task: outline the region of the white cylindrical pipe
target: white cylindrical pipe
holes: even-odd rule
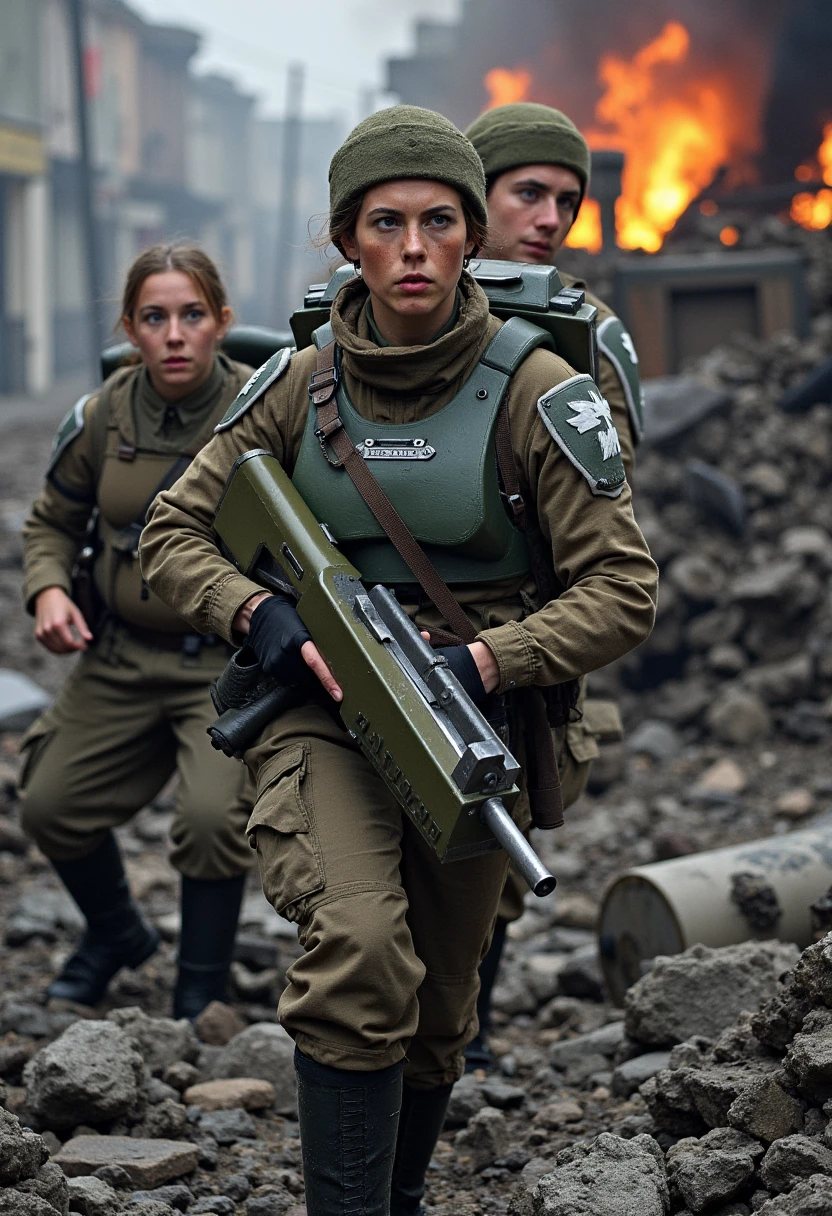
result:
[[[832,826],[775,837],[634,868],[612,881],[603,899],[599,921],[599,944],[603,972],[613,999],[620,1003],[627,988],[642,975],[642,963],[661,954],[677,954],[697,942],[714,948],[750,940],[782,939],[806,948],[813,939],[810,905],[832,886]],[[735,877],[749,874],[763,881],[775,898],[780,915],[770,927],[762,929],[733,897]]]

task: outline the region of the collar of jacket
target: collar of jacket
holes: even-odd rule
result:
[[[342,351],[342,365],[348,379],[353,378],[376,391],[409,399],[453,393],[469,376],[489,341],[489,321],[488,302],[484,293],[468,273],[464,271],[459,283],[459,317],[450,331],[428,345],[401,347],[379,347],[372,338],[365,307],[370,293],[362,279],[351,280],[340,290],[333,303],[331,321],[334,336]]]
[[[205,418],[206,412],[218,400],[223,388],[228,369],[227,362],[221,354],[216,354],[209,376],[198,388],[184,398],[171,402],[166,401],[153,386],[146,368],[142,368],[137,379],[135,402],[137,408],[150,422],[153,433],[162,436],[168,436],[173,429],[189,428],[192,423]]]

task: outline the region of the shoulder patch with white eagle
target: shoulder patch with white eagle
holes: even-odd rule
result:
[[[590,376],[584,374],[575,376],[553,388],[538,400],[538,412],[549,433],[570,461],[585,477],[593,494],[614,498],[620,494],[626,481],[618,434],[613,422],[609,405]]]
[[[227,410],[223,417],[214,429],[214,433],[220,433],[232,427],[285,371],[295,350],[292,346],[276,351],[267,362],[254,372]]]

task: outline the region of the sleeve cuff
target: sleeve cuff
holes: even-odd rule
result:
[[[52,587],[58,587],[71,597],[72,591],[71,573],[57,563],[42,566],[38,569],[37,573],[26,580],[24,591],[24,598],[26,610],[30,615],[34,615],[36,598],[43,591]]]
[[[238,611],[252,596],[263,593],[266,589],[257,583],[238,573],[234,572],[221,580],[210,597],[207,610],[209,630],[218,634],[233,643],[233,634],[232,623]]]
[[[487,645],[495,657],[499,670],[499,683],[496,691],[501,694],[509,691],[514,688],[527,686],[534,683],[536,671],[533,648],[528,633],[519,622],[511,621],[503,625],[480,633],[476,639]]]

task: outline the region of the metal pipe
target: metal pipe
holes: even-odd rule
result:
[[[492,832],[534,894],[540,898],[552,893],[556,885],[556,878],[547,870],[514,822],[499,798],[490,798],[481,807],[481,819]]]
[[[714,948],[750,940],[780,939],[793,942],[803,949],[813,941],[812,904],[832,886],[832,824],[635,868],[616,878],[606,891],[599,916],[599,945],[602,969],[613,1000],[621,1003],[626,989],[642,975],[643,963],[659,955],[678,954],[697,942]]]

